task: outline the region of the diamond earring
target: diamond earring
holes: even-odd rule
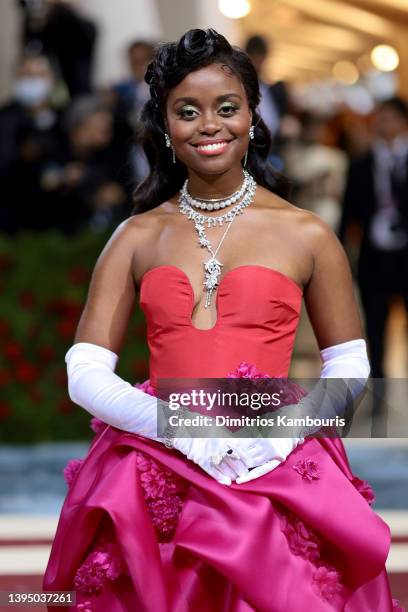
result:
[[[176,162],[176,158],[174,149],[172,145],[171,140],[167,132],[165,132],[165,141],[166,147],[171,148],[172,150],[172,161],[174,165]]]
[[[249,139],[252,140],[254,139],[254,127],[252,124],[249,129]]]

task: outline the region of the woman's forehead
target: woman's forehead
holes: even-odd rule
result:
[[[221,64],[213,64],[191,72],[176,86],[170,91],[168,96],[169,102],[183,96],[203,98],[203,96],[216,98],[229,93],[235,93],[241,96],[246,94],[242,83],[238,76],[233,72],[229,66]]]

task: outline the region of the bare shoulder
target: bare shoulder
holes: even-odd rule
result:
[[[130,250],[134,258],[146,251],[146,246],[153,244],[158,237],[165,221],[170,212],[168,205],[164,203],[151,210],[133,215],[128,218],[119,224],[113,233],[109,242],[119,244],[125,249]]]
[[[306,287],[311,279],[317,262],[323,255],[327,256],[328,253],[333,253],[339,257],[344,253],[343,248],[335,233],[329,225],[314,212],[299,207],[279,196],[265,189],[260,189],[259,204],[263,219],[267,221],[268,232],[275,236],[279,233],[279,240],[275,239],[275,243],[279,246],[281,252],[285,253],[288,261],[293,261],[293,274],[303,280],[302,284]]]

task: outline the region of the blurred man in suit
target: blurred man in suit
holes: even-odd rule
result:
[[[375,126],[376,136],[370,149],[365,155],[352,161],[350,165],[339,232],[339,239],[347,245],[352,227],[357,227],[362,240],[357,265],[357,276],[366,324],[366,331],[370,349],[371,376],[378,379],[377,384],[378,397],[373,406],[373,416],[377,417],[383,408],[381,400],[385,392],[384,369],[384,338],[391,296],[401,296],[408,310],[408,104],[400,98],[395,97],[380,104],[375,115]]]

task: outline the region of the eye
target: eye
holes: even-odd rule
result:
[[[185,119],[190,120],[195,118],[198,114],[198,112],[196,108],[192,106],[185,106],[183,107],[177,111],[177,115],[182,118]]]
[[[230,116],[235,113],[238,108],[235,104],[230,103],[226,103],[221,106],[219,110],[224,116]]]

